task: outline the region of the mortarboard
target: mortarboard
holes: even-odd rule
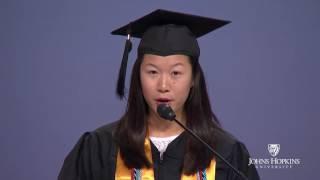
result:
[[[200,55],[200,49],[198,45],[197,38],[202,36],[216,29],[229,23],[230,21],[221,20],[217,19],[170,11],[158,9],[122,27],[111,32],[114,35],[122,35],[128,37],[125,44],[125,48],[119,73],[116,92],[120,99],[122,99],[124,95],[125,80],[128,55],[132,48],[132,44],[130,40],[131,37],[141,38],[141,39],[138,49],[138,55],[149,54],[153,54],[162,56],[166,56],[176,54],[183,54],[197,59]]]

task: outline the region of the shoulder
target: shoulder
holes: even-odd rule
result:
[[[101,136],[113,136],[114,133],[119,123],[119,121],[115,121],[104,125],[100,127],[99,127],[93,131],[91,132],[97,134]]]
[[[118,121],[101,126],[93,131],[86,132],[81,136],[76,144],[69,154],[75,157],[83,156],[90,158],[95,157],[93,158],[99,158],[103,157],[103,160],[107,159],[110,155],[113,155],[116,147],[116,143],[114,139],[113,133],[117,126],[118,122]],[[96,155],[99,155],[99,157],[96,157]]]
[[[248,166],[249,162],[250,155],[244,143],[240,141],[231,134],[228,132],[224,130],[218,130],[216,133],[217,140],[216,143],[216,151],[221,155],[230,163],[235,167],[242,172],[250,179],[259,179],[259,176],[254,166],[252,165]],[[217,170],[221,171],[226,172],[230,170],[228,166],[218,158],[217,161]],[[219,173],[222,174],[228,174],[226,173]]]
[[[73,148],[69,153],[65,159],[58,178],[60,180],[69,179],[76,179],[79,177],[91,177],[88,179],[100,179],[95,176],[100,176],[103,168],[108,166],[109,170],[104,173],[107,173],[112,170],[113,166],[116,156],[116,144],[113,137],[113,133],[116,128],[118,122],[114,122],[100,127],[93,131],[86,132],[81,136],[76,144]]]
[[[78,143],[85,144],[86,144],[90,147],[94,147],[96,145],[100,145],[98,146],[105,145],[110,145],[114,140],[114,139],[113,135],[118,123],[118,121],[116,121],[104,125],[95,129],[96,130],[86,132],[81,136]]]
[[[248,151],[246,147],[243,142],[240,141],[234,136],[228,132],[224,130],[218,130],[216,133],[216,151],[224,157],[225,159],[234,163],[239,163],[240,160],[242,165],[242,163],[247,163],[247,160],[248,162],[250,156]]]
[[[99,151],[102,152],[109,152],[113,150],[111,149],[114,149],[116,145],[115,136],[114,138],[114,133],[117,127],[119,121],[115,121],[104,125],[100,127],[99,127],[93,131],[85,133],[86,139],[86,140],[91,148],[94,147],[99,148]]]
[[[89,153],[96,152],[109,152],[111,147],[115,146],[115,142],[114,140],[113,133],[117,126],[118,122],[119,121],[116,121],[102,126],[92,131],[85,132],[80,138],[76,144],[72,151],[80,152],[84,153],[89,152]]]
[[[245,148],[245,145],[234,136],[230,133],[224,130],[220,129],[216,131],[216,150],[220,153],[226,158],[230,157],[235,152],[233,151],[241,150],[241,148]]]

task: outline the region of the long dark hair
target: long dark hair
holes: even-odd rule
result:
[[[139,55],[133,67],[126,112],[121,119],[115,133],[116,137],[117,138],[121,156],[128,168],[135,168],[150,167],[151,165],[146,156],[144,148],[144,143],[147,131],[147,122],[148,106],[144,98],[141,87],[140,76],[140,67],[143,60],[143,55]],[[215,134],[216,130],[221,129],[220,124],[212,110],[207,91],[204,75],[200,65],[197,59],[190,58],[190,62],[192,66],[193,83],[194,82],[184,106],[186,114],[186,125],[211,146],[215,147],[216,134]],[[192,174],[209,166],[212,158],[215,156],[202,145],[192,137],[188,137],[186,147],[184,158],[183,172],[187,174]]]

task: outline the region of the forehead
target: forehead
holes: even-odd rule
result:
[[[178,54],[176,55],[162,56],[150,54],[145,54],[143,57],[142,65],[147,65],[164,66],[169,66],[182,65],[182,66],[190,64],[190,59],[188,56],[184,55],[180,55]]]

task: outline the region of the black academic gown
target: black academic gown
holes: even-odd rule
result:
[[[116,122],[103,126],[92,132],[88,132],[83,135],[75,146],[65,159],[63,166],[58,177],[58,180],[114,180],[115,170],[116,170],[117,146],[112,135],[112,133],[118,123]],[[169,144],[161,160],[160,158],[160,154],[154,145],[151,143],[154,168],[155,180],[180,180],[180,170],[182,166],[184,153],[184,149],[186,141],[187,132],[184,132]],[[219,132],[217,137],[219,137],[216,150],[234,166],[241,171],[251,180],[260,180],[255,167],[252,165],[248,167],[248,162],[249,154],[245,146],[230,135],[224,132]],[[236,175],[224,162],[217,158],[216,167],[216,180],[238,180],[242,179]]]

